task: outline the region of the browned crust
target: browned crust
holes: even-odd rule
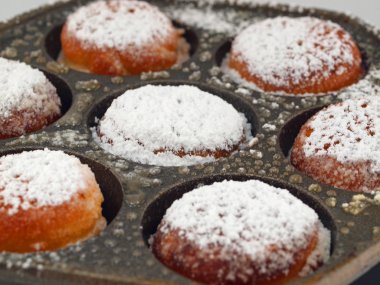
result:
[[[8,214],[6,206],[0,201],[0,251],[21,253],[34,252],[39,250],[44,251],[48,251],[55,250],[84,239],[96,233],[100,230],[98,227],[99,221],[103,220],[101,206],[103,198],[98,185],[94,179],[87,179],[85,190],[77,193],[67,202],[60,205],[39,207],[26,210],[20,210],[16,213],[12,215]]]
[[[354,64],[352,65],[345,63],[336,64],[327,78],[323,76],[323,73],[328,70],[326,65],[317,73],[312,74],[311,76],[300,83],[295,83],[291,80],[288,81],[286,85],[279,86],[273,85],[261,78],[259,74],[252,74],[249,70],[248,63],[241,60],[239,55],[232,50],[228,63],[229,67],[239,73],[242,78],[254,84],[266,92],[283,92],[296,95],[305,94],[314,94],[331,92],[336,91],[353,84],[360,80],[364,72],[362,65],[362,60],[360,50],[352,38],[343,29],[337,33],[340,40],[343,40],[348,35],[350,39],[349,42],[350,50],[354,59]],[[345,72],[341,74],[337,74],[337,70],[342,68],[345,68]],[[325,29],[327,35],[331,30],[327,25]]]
[[[15,111],[11,112],[10,116],[6,117],[0,118],[0,139],[4,139],[9,138],[20,136],[24,134],[36,131],[41,129],[54,122],[60,118],[60,114],[51,114],[47,116],[42,114],[37,113],[31,110],[22,110],[20,111]]]
[[[182,148],[178,150],[169,149],[164,147],[161,148],[154,151],[153,153],[156,154],[167,152],[170,152],[177,156],[181,157],[181,158],[188,155],[190,156],[209,157],[211,156],[217,159],[219,158],[228,157],[235,151],[238,150],[240,145],[245,142],[246,138],[245,139],[245,135],[243,135],[239,143],[235,145],[229,146],[225,149],[220,149],[218,148],[214,150],[206,149],[202,150],[186,151]],[[97,130],[97,134],[100,138],[104,138],[105,136],[104,134],[100,132],[99,127]],[[106,142],[111,145],[113,144],[113,140],[106,138]],[[139,145],[144,146],[144,144],[140,142],[138,142]],[[128,138],[124,139],[128,141]]]
[[[337,161],[337,159],[333,157],[325,155],[318,155],[306,156],[303,147],[306,143],[306,139],[311,136],[314,130],[310,127],[311,123],[318,114],[318,113],[303,125],[293,145],[291,153],[291,163],[299,170],[316,180],[338,188],[340,188],[356,192],[360,192],[364,190],[378,189],[380,186],[380,174],[370,173],[370,161],[361,161],[344,163]],[[328,143],[325,147],[326,148],[330,147]],[[337,142],[332,141],[331,145]]]
[[[247,255],[241,255],[234,253],[230,253],[228,260],[222,257],[221,247],[209,247],[207,252],[192,242],[183,237],[178,230],[172,230],[165,234],[159,229],[163,226],[161,224],[155,236],[152,247],[152,251],[159,260],[168,267],[185,276],[199,282],[214,285],[277,285],[285,283],[294,278],[298,277],[299,273],[306,264],[307,259],[316,247],[318,240],[317,229],[308,236],[308,244],[302,249],[296,249],[291,253],[294,258],[294,262],[289,268],[288,275],[280,272],[271,275],[259,273],[258,269],[260,265]],[[228,279],[228,273],[235,270],[235,280]],[[278,246],[274,245],[267,252],[278,250]],[[252,269],[251,273],[244,272],[247,268]]]
[[[172,33],[165,39],[151,43],[142,47],[134,46],[130,46],[126,49],[122,51],[115,49],[108,48],[100,49],[96,47],[85,47],[80,40],[69,34],[66,22],[63,28],[61,35],[61,39],[63,55],[68,64],[79,67],[92,73],[104,75],[134,75],[149,71],[158,71],[168,69],[174,65],[177,61],[183,31],[178,29],[173,29]]]

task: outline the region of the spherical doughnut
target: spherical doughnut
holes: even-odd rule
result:
[[[324,228],[315,212],[301,201],[290,194],[287,190],[274,187],[256,180],[251,180],[246,182],[228,181],[219,182],[208,186],[203,186],[185,194],[178,200],[173,203],[167,211],[151,241],[153,253],[164,264],[170,268],[192,279],[205,284],[252,285],[282,284],[310,270],[314,270],[328,259],[330,243],[330,232]]]
[[[81,163],[76,157],[66,154],[61,151],[52,151],[45,149],[4,156],[0,158],[0,251],[22,253],[40,251],[49,251],[58,249],[95,235],[105,227],[105,220],[102,216],[102,207],[103,197],[94,175],[87,165]]]
[[[55,88],[48,80],[43,73],[23,63],[0,58],[0,139],[10,138],[18,136],[41,129],[50,124],[59,118],[61,113],[60,109],[61,103]]]
[[[137,162],[155,165],[173,166],[186,165],[216,160],[214,159],[228,156],[250,137],[250,127],[244,115],[235,110],[233,106],[218,97],[193,86],[180,85],[174,86],[147,85],[139,88],[127,91],[122,95],[115,99],[98,124],[96,138],[104,149],[112,153]]]
[[[307,121],[302,127],[294,143],[291,153],[291,162],[296,168],[315,179],[321,182],[340,188],[358,192],[363,191],[368,192],[380,189],[380,158],[378,146],[380,142],[380,133],[378,129],[380,126],[380,104],[377,98],[366,99],[351,99],[344,102],[332,105],[320,111]]]
[[[352,38],[342,27],[332,22],[310,17],[293,18],[287,17],[278,17],[253,24],[241,32],[233,41],[228,64],[229,68],[240,77],[264,91],[275,93],[283,93],[295,95],[324,93],[338,90],[357,82],[363,74],[362,62],[360,50]]]
[[[137,74],[147,71],[155,71],[167,69],[174,65],[178,59],[178,54],[183,43],[181,30],[175,28],[169,19],[155,7],[142,1],[107,0],[109,1],[96,1],[80,8],[68,17],[61,34],[62,51],[64,58],[69,64],[96,74],[113,75],[129,75]]]

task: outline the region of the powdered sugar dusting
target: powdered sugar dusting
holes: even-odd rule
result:
[[[110,0],[106,1],[96,1],[80,8],[74,13],[69,16],[67,22],[68,28],[68,32],[81,41],[84,47],[114,48],[120,51],[133,47],[149,46],[156,41],[163,42],[174,30],[170,20],[155,7],[150,5],[147,2],[130,0],[126,1],[120,0]]]
[[[136,89],[127,91],[121,96],[114,100],[99,124],[98,131],[100,135],[99,142],[104,149],[112,153],[137,162],[158,165],[169,166],[190,165],[196,163],[214,161],[214,156],[187,155],[180,157],[173,153],[177,151],[183,151],[187,153],[207,150],[211,151],[228,150],[251,138],[250,127],[244,115],[236,111],[233,106],[218,97],[193,86],[160,86],[149,85]]]
[[[61,103],[54,86],[52,85],[41,71],[34,69],[23,63],[2,58],[0,58],[0,118],[7,118],[17,111],[32,110],[41,115],[50,116],[56,114],[60,114],[60,107]]]
[[[318,242],[316,247],[309,257],[304,267],[299,274],[301,276],[306,276],[314,271],[322,265],[327,263],[329,259],[330,255],[331,235],[330,231],[323,226],[322,223],[319,223]]]
[[[351,162],[361,162],[370,161],[370,172],[375,173],[380,173],[380,103],[376,95],[374,97],[362,99],[350,99],[336,105],[332,105],[318,113],[310,120],[310,126],[313,130],[310,136],[306,138],[303,148],[306,156],[328,156],[336,158],[340,162],[344,163]]]
[[[84,190],[88,178],[95,177],[87,165],[83,165],[76,157],[68,155],[61,151],[51,151],[47,149],[43,150],[28,151],[18,154],[8,155],[0,158],[0,211],[6,210],[10,216],[16,213],[21,209],[26,210],[33,208],[48,206],[59,205],[70,200],[73,195],[79,191]]]
[[[248,69],[250,73],[258,76],[263,80],[275,86],[289,86],[292,84],[299,84],[306,80],[316,83],[330,76],[331,72],[343,73],[349,68],[343,65],[353,66],[355,64],[352,52],[351,36],[347,33],[338,25],[330,21],[325,21],[311,17],[292,18],[288,17],[279,17],[272,19],[268,19],[250,26],[238,35],[234,41],[232,47],[232,53],[237,55],[239,59],[248,64]],[[336,70],[338,65],[340,70]]]
[[[338,93],[338,98],[343,101],[349,99],[358,99],[365,98],[369,96],[380,96],[380,86],[375,82],[379,82],[380,78],[380,70],[371,66],[371,67],[368,73],[364,78],[353,85],[348,87],[339,94]]]
[[[246,182],[228,181],[219,182],[208,186],[204,186],[187,193],[180,199],[174,202],[165,215],[159,231],[165,234],[173,230],[179,230],[180,236],[194,243],[206,251],[216,245],[222,248],[224,259],[231,260],[233,255],[250,256],[258,266],[257,271],[261,273],[270,274],[279,271],[286,272],[293,263],[295,253],[306,248],[311,237],[319,227],[320,223],[316,213],[301,201],[284,189],[276,188],[260,181],[252,180]],[[276,250],[269,250],[275,246]],[[245,264],[239,264],[240,268]]]
[[[235,10],[223,11],[217,11],[213,10],[209,7],[203,7],[203,9],[196,8],[192,7],[188,7],[174,8],[171,7],[168,12],[173,18],[178,20],[182,23],[218,33],[224,33],[228,35],[234,35],[241,30],[253,22],[259,20],[250,18],[249,20],[245,20],[241,19],[241,14]]]

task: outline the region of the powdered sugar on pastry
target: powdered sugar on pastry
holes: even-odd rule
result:
[[[249,256],[250,262],[239,262],[235,269],[252,276],[252,262],[258,273],[267,276],[281,272],[286,273],[295,260],[296,253],[303,250],[308,246],[311,236],[316,235],[316,231],[322,235],[330,236],[330,232],[324,228],[319,221],[318,216],[312,209],[284,189],[277,188],[257,180],[250,180],[245,182],[229,181],[218,182],[208,186],[203,186],[185,194],[179,200],[175,201],[167,211],[159,228],[159,233],[164,235],[173,231],[178,232],[179,237],[197,245],[205,254],[206,258],[211,258],[208,254],[215,253],[215,248],[220,248],[220,254],[219,258],[227,260],[237,260],[241,257]],[[309,262],[309,269],[314,263],[326,261],[325,251],[319,249],[318,253]],[[236,272],[230,272],[226,276],[236,276]],[[229,270],[235,270],[232,265]]]
[[[33,112],[42,116],[52,116],[60,114],[60,107],[61,103],[54,86],[52,85],[41,71],[32,68],[24,63],[8,60],[9,59],[0,58],[0,118],[5,119],[10,116],[15,112],[20,111],[24,111]]]
[[[106,150],[112,153],[137,162],[157,165],[170,166],[186,165],[216,160],[211,152],[225,151],[232,152],[242,143],[250,138],[250,127],[244,115],[236,111],[233,106],[218,97],[193,86],[158,86],[148,85],[137,89],[127,91],[121,96],[115,99],[101,120],[97,130],[101,146]]]
[[[146,46],[156,41],[162,42],[173,33],[173,27],[169,19],[156,8],[143,1],[137,1],[131,0],[127,1],[119,0],[111,0],[107,1],[97,1],[82,7],[68,17],[68,32],[72,34],[81,41],[84,47],[112,48],[122,51],[130,47],[135,47]]]
[[[59,205],[70,200],[73,195],[82,189],[87,186],[87,179],[95,177],[87,165],[82,165],[78,158],[68,155],[61,151],[51,151],[46,149],[44,150],[28,151],[17,154],[8,155],[0,158],[0,211],[5,210],[10,215],[17,213],[19,209],[26,210],[30,208],[37,208],[47,206]]]
[[[228,63],[229,68],[238,72],[241,77],[268,92],[283,92],[295,95],[311,93],[315,94],[336,91],[355,83],[359,80],[363,73],[362,62],[360,51],[350,35],[337,24],[330,21],[309,17],[292,18],[288,17],[277,17],[253,24],[241,32],[233,41]]]
[[[313,117],[310,123],[310,127],[313,131],[306,139],[303,149],[306,156],[328,156],[335,157],[340,163],[370,161],[370,172],[375,173],[380,173],[380,104],[377,97],[362,99],[351,99],[335,105],[332,105],[321,111]]]
[[[279,17],[274,19],[269,19],[252,25],[245,30],[235,39],[232,50],[248,63],[249,69],[252,73],[260,75],[264,80],[276,85],[286,85],[291,80],[295,83],[299,83],[306,79],[310,78],[314,81],[319,79],[312,76],[315,73],[320,73],[324,67],[327,69],[320,74],[327,78],[331,71],[335,70],[337,64],[342,63],[353,64],[354,59],[350,52],[350,45],[348,41],[352,38],[347,33],[341,41],[336,35],[344,30],[336,24],[329,21],[323,21],[316,18],[308,17],[299,18]],[[336,72],[345,72],[343,69]],[[327,28],[330,30],[326,35]]]
[[[330,256],[331,240],[331,232],[324,227],[322,223],[319,223],[318,241],[317,245],[315,249],[308,258],[305,265],[299,274],[301,276],[305,276],[312,273],[317,269],[324,264],[328,262]]]

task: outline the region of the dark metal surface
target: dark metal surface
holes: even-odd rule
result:
[[[245,89],[230,80],[221,72],[219,65],[229,49],[230,35],[212,32],[178,23],[186,29],[185,37],[192,47],[192,57],[181,68],[138,76],[114,77],[96,75],[79,72],[55,63],[61,47],[59,37],[61,28],[67,16],[77,7],[87,2],[78,0],[59,4],[29,13],[0,27],[0,51],[2,56],[23,61],[44,71],[56,86],[62,99],[65,113],[62,118],[44,130],[18,138],[0,141],[1,154],[44,147],[59,149],[77,155],[93,169],[106,199],[103,211],[109,223],[104,232],[99,236],[57,252],[20,255],[12,254],[0,254],[0,283],[38,284],[193,284],[188,280],[167,269],[154,258],[147,245],[147,239],[155,230],[165,210],[173,200],[200,183],[211,183],[228,177],[243,180],[255,177],[276,185],[287,188],[318,212],[322,221],[333,233],[333,249],[330,261],[312,275],[296,280],[290,284],[347,284],[362,272],[366,266],[380,260],[380,239],[376,232],[380,223],[379,206],[369,206],[358,215],[345,212],[341,205],[352,200],[355,194],[318,183],[294,169],[286,156],[302,123],[314,113],[317,106],[324,106],[339,100],[336,94],[315,97],[299,98],[271,95]],[[258,143],[225,159],[221,159],[213,163],[188,167],[157,167],[139,164],[108,154],[97,145],[92,136],[91,127],[96,126],[95,117],[101,116],[114,98],[127,89],[150,83],[171,84],[186,83],[196,85],[225,99],[246,115],[253,127]],[[335,21],[351,33],[367,57],[370,68],[380,68],[380,36],[359,20],[338,13],[319,10],[291,8],[284,6],[260,6],[252,7],[219,5],[212,8],[222,14],[232,10],[241,16],[236,19],[254,19],[284,15],[296,16],[310,15]],[[177,3],[173,1],[150,1],[168,12],[173,7],[196,6],[191,3]],[[269,123],[276,128],[264,128],[265,123]]]
[[[380,264],[377,264],[376,266],[371,269],[365,274],[355,281],[350,284],[352,285],[376,285],[380,284]]]

